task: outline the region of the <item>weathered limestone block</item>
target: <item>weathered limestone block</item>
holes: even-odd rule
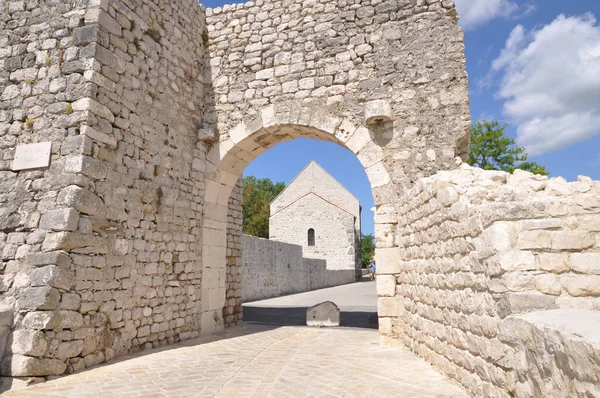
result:
[[[97,345],[96,338],[93,336],[88,336],[90,337],[86,337],[83,341],[83,346],[82,350],[80,354],[85,357],[86,356],[96,351]]]
[[[510,291],[514,292],[518,292],[530,290],[533,288],[533,276],[528,273],[522,273],[510,272],[512,273],[507,273],[502,276],[502,282],[506,287]]]
[[[500,250],[508,249],[514,247],[518,237],[521,242],[521,237],[517,233],[517,229],[515,224],[510,222],[497,222],[485,229],[482,235],[484,247]],[[521,248],[526,248],[524,247],[518,246]]]
[[[61,310],[57,311],[36,311],[27,313],[23,319],[22,323],[24,328],[36,330],[63,329],[75,329],[81,327],[83,324],[83,316],[79,313],[74,311]]]
[[[86,214],[100,216],[106,216],[106,209],[102,200],[92,192],[86,189],[76,186],[70,186],[61,190],[57,198],[57,203],[68,206],[73,207],[80,212]]]
[[[20,310],[52,310],[57,308],[60,300],[60,294],[58,290],[49,286],[45,286],[43,287],[33,287],[24,289],[20,291],[17,302],[17,308]]]
[[[600,274],[600,253],[575,253],[570,255],[570,262],[572,270],[576,272],[588,274]]]
[[[36,253],[26,257],[24,260],[26,264],[37,267],[49,265],[55,265],[61,267],[68,267],[72,264],[72,260],[68,255],[63,252],[46,252],[42,253]]]
[[[91,235],[84,234],[77,232],[57,232],[55,233],[47,234],[42,245],[42,250],[46,251],[69,250],[78,249],[78,251],[86,253],[107,254],[109,251],[109,242],[107,238]]]
[[[378,316],[383,317],[400,317],[404,314],[405,308],[404,310],[403,297],[401,296],[397,296],[393,297],[378,297]]]
[[[498,314],[502,319],[512,314],[518,314],[523,312],[527,312],[538,309],[551,309],[556,308],[555,298],[544,294],[536,293],[508,293],[503,295],[498,304]]]
[[[377,275],[394,274],[399,274],[402,270],[401,253],[399,247],[387,248],[381,248],[377,247],[376,250],[375,255],[377,266]]]
[[[507,271],[527,271],[534,270],[537,268],[534,255],[531,251],[507,251],[502,253],[499,257],[499,263],[502,270]]]
[[[519,222],[520,229],[527,230],[553,229],[558,229],[562,228],[566,224],[562,220],[554,218],[546,218],[548,219],[525,220]]]
[[[437,193],[437,197],[441,204],[445,207],[447,207],[458,201],[460,197],[458,192],[457,191],[457,190],[452,187],[447,187],[442,189]]]
[[[540,291],[542,293],[557,296],[561,295],[562,288],[560,283],[556,275],[552,274],[546,274],[544,275],[540,275],[535,277],[534,281],[536,290]]]
[[[70,290],[74,283],[74,276],[71,271],[64,268],[53,265],[46,266],[34,269],[31,278],[31,286],[37,287],[38,286],[50,286],[59,289],[66,290]]]
[[[11,349],[12,353],[25,355],[29,356],[40,357],[44,356],[47,346],[47,342],[44,333],[34,330],[15,330],[12,334],[12,340]]]
[[[38,358],[21,355],[14,355],[5,359],[2,364],[2,368],[3,374],[7,374],[14,377],[41,376],[61,375],[65,372],[67,365],[62,361],[58,359],[42,358]]]
[[[91,24],[86,26],[78,27],[73,30],[73,41],[76,46],[81,46],[86,45],[93,42],[98,43],[104,47],[108,47],[109,42],[109,38],[107,32],[99,25],[95,24]]]
[[[561,231],[552,233],[552,249],[557,250],[582,250],[593,246],[595,243],[594,235],[586,231]]]
[[[60,359],[65,359],[75,357],[82,353],[84,346],[83,340],[76,340],[70,341],[62,342],[58,347],[55,353],[55,356]]]
[[[380,296],[394,296],[396,293],[396,280],[394,275],[379,275],[376,280],[377,290],[377,294]]]
[[[328,301],[316,305],[311,307],[307,309],[306,318],[307,325],[310,326],[325,327],[340,326],[340,311],[336,304],[330,301]]]
[[[556,274],[566,272],[570,270],[569,254],[560,253],[539,253],[539,265],[541,270],[551,272]]]
[[[70,208],[45,211],[40,220],[39,228],[57,231],[74,231],[77,229],[79,220],[79,213],[75,209]]]
[[[539,249],[552,249],[552,236],[550,232],[543,230],[534,230],[532,231],[525,231],[520,233],[518,239],[518,248],[528,250]]]
[[[85,364],[86,368],[100,364],[104,362],[105,361],[105,357],[104,353],[101,351],[96,353],[90,354],[84,357]]]
[[[106,178],[107,174],[107,169],[103,162],[89,156],[79,155],[77,156],[71,156],[66,158],[64,162],[64,168],[66,172],[75,173],[80,173],[94,179],[101,180]]]
[[[587,275],[585,276],[577,276],[570,279],[567,283],[566,289],[570,295],[576,297],[585,296],[600,297],[600,276],[593,275]]]

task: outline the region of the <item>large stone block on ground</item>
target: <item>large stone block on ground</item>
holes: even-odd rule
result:
[[[325,302],[321,303],[307,309],[307,325],[310,326],[325,327],[340,326],[340,311],[336,304],[330,301]]]
[[[9,375],[17,377],[36,376],[42,376],[59,375],[64,373],[66,369],[66,363],[58,359],[38,358],[20,355],[14,355],[10,358],[7,358],[2,364],[2,373],[5,375]]]

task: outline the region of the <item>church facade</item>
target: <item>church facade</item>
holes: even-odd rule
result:
[[[313,160],[299,174],[271,203],[269,228],[271,240],[300,245],[305,258],[326,260],[327,270],[354,270],[357,278],[360,274],[360,247],[361,207],[357,198]]]

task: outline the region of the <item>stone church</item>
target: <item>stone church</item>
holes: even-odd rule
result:
[[[361,207],[358,199],[316,162],[312,160],[272,202],[270,208],[269,234],[271,240],[300,245],[305,258],[324,259],[328,270],[355,270],[358,276],[360,271],[360,249]]]

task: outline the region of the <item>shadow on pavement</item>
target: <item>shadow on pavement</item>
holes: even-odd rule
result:
[[[244,323],[262,324],[284,326],[306,326],[306,310],[310,307],[253,307],[247,304],[243,307],[243,315]],[[376,312],[356,312],[342,311],[340,315],[340,322],[342,327],[348,327],[378,329],[378,318]]]

